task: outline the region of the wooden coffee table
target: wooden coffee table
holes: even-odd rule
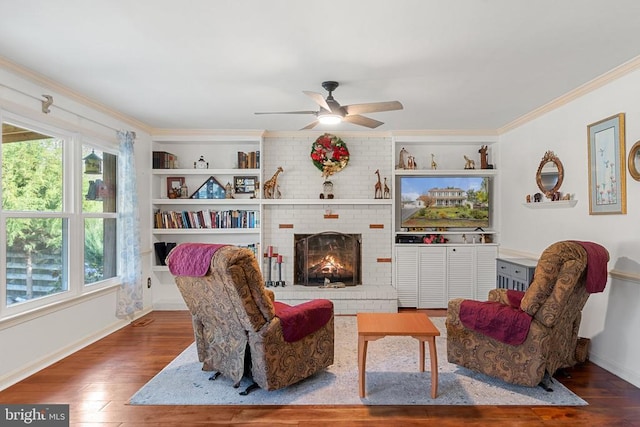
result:
[[[438,377],[437,356],[435,338],[441,334],[425,313],[357,313],[358,341],[359,395],[365,398],[365,378],[367,346],[369,341],[374,341],[389,336],[410,336],[416,338],[419,342],[420,372],[425,372],[425,341],[428,341],[431,365],[431,398],[437,398]]]

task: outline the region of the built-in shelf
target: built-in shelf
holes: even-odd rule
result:
[[[427,234],[432,234],[453,235],[457,235],[468,234],[472,235],[479,234],[497,234],[497,231],[493,230],[465,230],[445,231],[427,230],[425,231],[400,231],[395,233],[398,235],[404,235]]]
[[[494,176],[498,174],[498,170],[494,169],[454,169],[444,170],[436,169],[437,170],[430,169],[395,169],[393,173],[397,176],[409,176],[413,175],[422,176],[483,176]]]
[[[569,208],[573,207],[577,204],[577,200],[564,200],[544,202],[539,202],[523,203],[524,206],[531,209],[540,209],[563,208]]]
[[[153,199],[151,204],[158,205],[213,205],[211,204],[220,205],[259,205],[262,199],[253,199],[247,198],[239,199],[202,199],[180,198],[173,199],[165,198],[161,198],[159,199]]]
[[[256,234],[260,232],[260,228],[154,228],[152,232],[155,235],[168,235],[173,234],[180,235],[195,234],[199,235],[208,234]]]
[[[393,203],[391,199],[261,199],[261,203],[264,205],[390,205]]]
[[[235,175],[239,176],[252,175],[260,176],[260,169],[240,169],[236,168],[228,169],[198,169],[194,168],[192,169],[153,169],[151,174],[156,175],[176,176],[185,175]]]

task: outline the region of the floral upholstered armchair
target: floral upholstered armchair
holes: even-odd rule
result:
[[[328,300],[320,299],[293,306],[274,301],[274,293],[266,288],[256,259],[251,250],[234,246],[185,243],[174,248],[167,258],[167,264],[192,315],[193,324],[199,359],[203,364],[203,370],[214,371],[233,379],[234,387],[238,387],[244,375],[251,376],[256,385],[266,390],[278,389],[297,382],[331,365],[334,358],[334,327],[333,304]],[[251,391],[252,385],[245,392]]]
[[[559,369],[573,366],[577,363],[576,350],[582,309],[591,293],[602,291],[606,285],[609,254],[602,246],[589,242],[561,241],[551,245],[542,253],[537,265],[533,280],[526,292],[501,289],[490,290],[489,301],[483,302],[459,299],[449,300],[446,324],[447,332],[447,356],[449,362],[498,378],[510,383],[532,387],[540,384],[547,373],[550,377]]]

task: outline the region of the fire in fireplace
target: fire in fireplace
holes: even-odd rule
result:
[[[310,286],[320,286],[325,284],[327,280],[332,283],[342,283],[346,286],[353,286],[362,284],[361,279],[361,234],[346,234],[335,232],[323,232],[315,234],[294,234],[295,259],[294,270],[294,278],[295,284]]]

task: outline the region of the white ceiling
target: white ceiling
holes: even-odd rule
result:
[[[333,96],[342,104],[397,100],[405,104],[402,111],[367,114],[386,123],[377,130],[472,129],[497,129],[639,55],[640,1],[636,0],[187,0],[0,0],[0,56],[41,74],[97,102],[155,128],[298,130],[313,120],[314,116],[292,115],[254,116],[257,111],[318,110],[303,89],[326,94],[320,83],[326,79],[341,82]],[[348,123],[336,127],[320,126],[315,129],[368,130]]]

